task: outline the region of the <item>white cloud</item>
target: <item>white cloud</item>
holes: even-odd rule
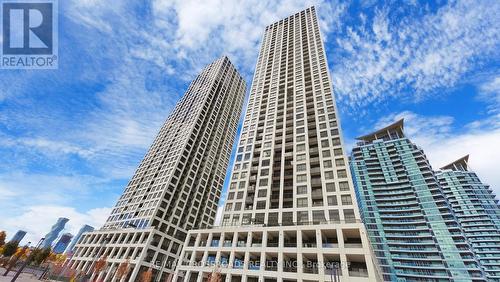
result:
[[[88,224],[96,228],[100,228],[105,221],[111,210],[110,208],[104,208],[92,209],[85,212],[79,212],[73,207],[53,205],[36,205],[23,208],[20,214],[12,217],[2,217],[0,224],[0,230],[6,230],[9,238],[18,230],[23,230],[28,232],[22,243],[24,244],[30,241],[34,244],[42,237],[48,233],[53,225],[59,217],[65,217],[70,219],[62,232],[69,232],[75,235],[84,224]]]
[[[393,114],[386,118],[380,120],[374,128],[379,128],[401,118],[405,118],[405,133],[415,144],[423,149],[435,170],[468,154],[470,155],[469,164],[472,170],[477,174],[483,183],[489,184],[496,194],[500,197],[500,176],[498,173],[498,161],[500,158],[500,148],[496,145],[500,139],[500,119],[495,117],[497,123],[491,123],[479,122],[487,127],[466,127],[462,130],[453,129],[454,122],[453,118],[448,116],[423,116],[408,111],[397,114]]]
[[[358,107],[385,100],[390,96],[399,96],[399,98],[417,100],[433,94],[437,89],[450,88],[466,81],[466,75],[483,62],[498,54],[500,31],[497,27],[499,16],[497,12],[500,8],[500,1],[452,1],[434,13],[430,13],[422,17],[389,17],[386,10],[378,10],[370,23],[356,27],[346,27],[346,36],[340,36],[337,40],[339,48],[334,56],[335,62],[332,74],[333,81],[341,100],[352,107]]]
[[[500,114],[500,75],[494,76],[490,79],[482,83],[479,87],[479,98],[489,104],[490,106],[489,108],[491,113],[495,114]]]

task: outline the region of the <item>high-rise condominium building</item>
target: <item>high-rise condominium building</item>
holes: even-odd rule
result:
[[[94,227],[84,224],[82,227],[78,232],[76,236],[73,238],[71,242],[68,246],[64,252],[65,254],[72,255],[74,247],[81,237],[85,232],[89,232],[94,231]]]
[[[22,240],[25,236],[27,233],[27,232],[22,230],[18,230],[15,234],[10,241],[13,242],[18,242],[18,243],[22,241]]]
[[[469,242],[483,271],[488,281],[500,281],[500,207],[496,198],[489,186],[482,183],[474,172],[470,170],[468,163],[468,155],[450,164],[443,167],[437,172],[437,176],[444,193],[454,213],[461,225],[465,236]]]
[[[58,218],[57,222],[53,225],[50,232],[46,234],[44,238],[45,238],[41,245],[42,248],[51,247],[54,242],[59,236],[60,233],[64,228],[69,219],[61,217],[62,218]]]
[[[53,251],[54,253],[59,254],[63,253],[71,241],[71,240],[73,237],[74,236],[70,233],[66,233],[62,234],[54,246]]]
[[[493,262],[498,262],[498,241],[495,250],[486,247],[475,254],[472,245],[489,245],[489,240],[498,240],[498,229],[489,233],[494,226],[491,221],[499,215],[494,213],[489,216],[480,202],[484,199],[489,212],[495,209],[491,204],[496,204],[492,196],[484,186],[479,184],[477,178],[468,180],[472,181],[460,189],[452,180],[460,173],[445,169],[440,176],[436,176],[424,152],[405,136],[402,119],[390,125],[360,138],[359,143],[354,147],[351,157],[351,165],[355,181],[357,194],[364,221],[376,255],[379,261],[385,281],[485,281],[486,277],[477,256],[482,256],[487,260],[490,255]],[[473,201],[474,204],[458,207],[454,197],[464,201]],[[476,224],[466,221],[475,217],[484,219]],[[464,172],[461,178],[472,178],[472,174]],[[449,179],[448,187],[441,186]],[[481,234],[487,234],[485,239],[480,239]],[[469,191],[473,182],[475,191]],[[472,238],[481,242],[472,243]],[[449,200],[456,203],[450,205]],[[468,232],[472,237],[468,238]]]
[[[209,275],[219,275],[222,281],[328,281],[341,277],[342,281],[375,281],[377,276],[364,226],[360,218],[344,148],[324,50],[314,6],[266,27],[262,42],[230,182],[221,227],[189,231],[182,253],[182,261],[177,268],[174,281],[205,281]]]
[[[129,259],[132,268],[127,281],[138,281],[143,273],[151,268],[156,281],[164,281],[178,258],[188,230],[194,228],[204,228],[213,224],[235,136],[245,94],[245,82],[227,57],[223,57],[206,66],[191,84],[166,121],[104,225],[100,230],[84,234],[76,246],[70,265],[78,270],[90,273],[96,260],[100,257],[107,257],[107,270],[100,275],[106,281],[111,281],[119,264]]]

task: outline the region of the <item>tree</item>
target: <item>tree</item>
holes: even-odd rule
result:
[[[213,272],[208,275],[208,277],[207,281],[212,282],[221,282],[221,277],[220,270],[217,266],[213,271]]]
[[[151,282],[152,278],[152,270],[150,267],[147,271],[143,272],[141,276],[141,280],[139,281],[144,282]]]
[[[6,243],[3,247],[3,253],[2,251],[3,256],[8,257],[9,257],[13,255],[17,252],[18,246],[18,242],[16,241]]]
[[[45,247],[47,248],[39,249],[37,250],[33,257],[33,261],[35,265],[39,265],[43,263],[50,255],[51,253],[51,248],[49,247]]]
[[[126,261],[121,263],[118,268],[117,270],[117,274],[116,274],[119,281],[124,277],[126,277],[130,269],[130,266],[129,259],[128,257]]]
[[[30,254],[32,259],[32,263],[38,265],[40,264],[37,264],[36,259],[38,257],[42,251],[42,249],[36,248],[32,250]]]
[[[165,282],[172,282],[173,278],[173,274],[171,272],[166,278]]]
[[[0,231],[0,247],[5,245],[6,233],[5,231]]]
[[[94,271],[98,276],[100,272],[103,271],[106,265],[107,256],[105,255],[104,255],[95,263],[94,267]]]

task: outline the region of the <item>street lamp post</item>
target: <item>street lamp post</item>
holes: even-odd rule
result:
[[[19,269],[15,275],[12,279],[11,282],[15,282],[21,273],[24,268],[29,264],[32,258],[34,251],[32,251],[25,261]],[[37,250],[45,239],[46,238],[41,238],[37,245],[36,246],[34,250]]]

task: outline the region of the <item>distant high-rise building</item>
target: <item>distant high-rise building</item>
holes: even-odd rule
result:
[[[56,243],[53,248],[53,252],[57,254],[62,254],[69,244],[70,243],[73,236],[71,233],[65,233],[61,235],[59,239]]]
[[[448,201],[452,208],[454,213],[461,225],[465,236],[472,247],[475,256],[484,272],[488,281],[500,281],[500,207],[496,198],[489,186],[482,183],[476,174],[469,169],[468,160],[468,155],[441,168],[437,173],[438,180]]]
[[[13,242],[21,242],[23,238],[24,238],[27,233],[27,232],[22,230],[18,230],[15,234],[10,241]]]
[[[376,255],[380,264],[385,281],[486,281],[482,269],[465,235],[462,227],[447,199],[446,192],[442,187],[423,150],[413,143],[405,136],[402,119],[390,125],[365,136],[358,137],[359,142],[353,149],[351,156],[351,166],[355,183],[360,209]],[[488,233],[492,223],[486,219],[487,224],[478,228]],[[499,259],[494,254],[493,261]]]
[[[256,67],[244,122],[237,150],[227,199],[222,217],[222,226],[210,229],[190,230],[182,251],[182,262],[176,270],[174,281],[206,281],[213,272],[220,272],[221,281],[332,281],[377,281],[377,273],[365,228],[360,218],[342,139],[328,67],[315,9],[311,7],[266,27]]]
[[[101,230],[84,234],[76,245],[70,264],[75,268],[86,273],[92,273],[96,257],[106,255],[114,258],[108,261],[109,269],[115,268],[130,257],[131,270],[127,281],[138,281],[142,273],[152,269],[154,277],[164,282],[178,260],[188,229],[210,227],[214,222],[219,201],[245,95],[245,82],[228,58],[224,56],[205,67],[191,84],[166,121],[154,141]],[[115,272],[108,271],[104,280],[111,281]]]
[[[64,252],[64,253],[68,254],[72,254],[74,247],[79,240],[83,234],[83,233],[88,232],[94,231],[94,227],[88,225],[84,225],[78,232],[76,236],[73,238],[71,242],[68,246]]]
[[[45,239],[42,243],[41,246],[42,248],[51,247],[53,243],[58,237],[61,231],[64,229],[65,225],[69,220],[69,219],[61,217],[57,221],[52,227],[50,232],[45,235]]]

